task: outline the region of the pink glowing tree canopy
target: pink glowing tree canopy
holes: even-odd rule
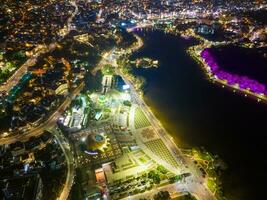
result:
[[[240,89],[247,89],[254,93],[259,94],[267,94],[266,86],[256,80],[249,78],[250,77],[234,74],[232,74],[221,69],[219,67],[216,61],[211,54],[209,50],[210,49],[205,48],[201,53],[201,56],[209,67],[210,67],[211,72],[219,79],[224,80],[226,80],[229,85],[233,85],[238,84]]]

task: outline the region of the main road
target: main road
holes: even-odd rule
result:
[[[73,154],[70,149],[70,145],[62,133],[58,128],[54,128],[49,131],[54,135],[64,154],[66,159],[67,167],[68,171],[67,172],[67,177],[64,186],[60,195],[57,199],[58,200],[67,200],[72,186],[73,184],[75,173],[75,165],[74,158]]]

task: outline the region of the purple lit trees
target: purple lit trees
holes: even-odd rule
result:
[[[267,95],[267,93],[266,86],[260,83],[256,80],[252,79],[248,77],[235,74],[232,74],[221,69],[219,67],[215,59],[214,59],[209,51],[210,50],[206,48],[201,52],[201,56],[204,60],[206,64],[210,67],[210,70],[214,76],[215,76],[219,79],[224,80],[226,80],[229,85],[233,85],[238,84],[240,89],[247,89],[254,93],[259,94],[263,94]]]

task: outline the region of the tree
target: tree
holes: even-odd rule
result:
[[[15,64],[12,62],[8,62],[7,61],[6,66],[8,70],[15,68]]]
[[[159,192],[155,195],[154,195],[153,199],[156,200],[170,200],[171,199],[170,195],[168,191],[161,191]]]
[[[98,72],[97,72],[96,76],[94,76],[90,73],[87,73],[87,75],[85,79],[86,85],[86,89],[90,91],[94,91],[92,92],[96,91],[101,90],[102,86],[101,82],[102,78],[102,73]]]
[[[130,107],[131,106],[131,102],[129,101],[125,101],[122,103],[126,106]]]
[[[158,174],[154,171],[153,170],[148,173],[148,178],[152,179],[155,184],[159,184],[161,179],[160,178],[159,174]]]
[[[169,178],[170,183],[174,183],[180,180],[181,180],[182,176],[181,175],[177,175]]]
[[[157,170],[163,174],[166,174],[167,172],[167,170],[161,165],[160,164],[157,168]]]
[[[196,200],[196,198],[192,195],[190,193],[181,197],[181,200]]]

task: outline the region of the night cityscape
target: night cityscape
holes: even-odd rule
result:
[[[267,96],[267,2],[263,0],[22,0],[2,0],[0,6],[0,200],[221,200],[257,200],[266,199],[265,191],[267,176],[266,146]]]

